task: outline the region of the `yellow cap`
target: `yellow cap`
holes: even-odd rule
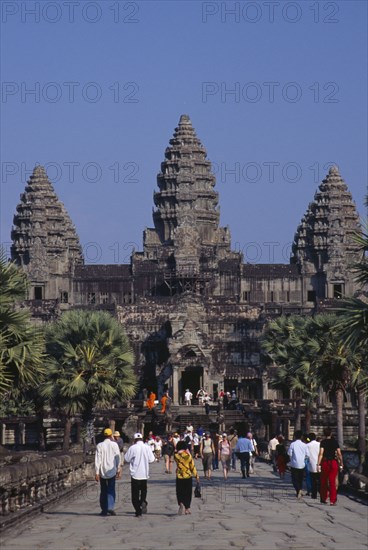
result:
[[[103,433],[105,434],[103,435],[108,437],[113,435],[111,434],[113,433],[111,429],[110,428],[106,428]]]

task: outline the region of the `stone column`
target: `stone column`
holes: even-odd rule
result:
[[[262,399],[268,400],[266,399],[270,398],[268,396],[268,380],[267,376],[263,376],[262,379]]]
[[[172,387],[173,395],[173,404],[178,406],[179,402],[179,367],[177,366],[173,366],[173,374],[172,379],[173,389]]]
[[[207,393],[211,393],[210,390],[209,385],[209,381],[208,370],[209,369],[205,368],[203,370],[203,387]]]
[[[19,425],[19,444],[23,446],[24,444],[25,446],[26,438],[26,426],[24,422],[20,422]]]
[[[1,432],[1,436],[0,443],[1,445],[5,445],[6,443],[6,424],[2,423],[0,426]]]
[[[286,419],[285,424],[285,431],[284,436],[286,440],[289,440],[290,438],[290,419]]]

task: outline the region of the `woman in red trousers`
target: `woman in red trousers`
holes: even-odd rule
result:
[[[320,477],[320,492],[321,502],[325,504],[329,495],[330,501],[330,505],[337,505],[337,494],[336,481],[339,471],[343,469],[343,463],[341,451],[338,443],[332,436],[332,431],[329,427],[324,430],[325,439],[320,442],[320,450],[318,458],[318,470],[321,472]]]

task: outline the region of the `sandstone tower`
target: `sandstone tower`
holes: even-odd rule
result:
[[[36,166],[26,186],[25,191],[21,194],[14,218],[11,236],[13,243],[11,249],[12,260],[23,267],[27,274],[30,282],[29,300],[57,300],[62,303],[72,303],[72,279],[74,274],[75,266],[83,264],[83,259],[78,237],[68,214],[63,204],[58,198],[42,166]]]
[[[351,271],[351,266],[360,260],[361,254],[359,246],[354,240],[354,235],[360,231],[359,219],[354,202],[345,182],[340,175],[337,167],[331,167],[327,176],[321,183],[298,228],[294,238],[292,262],[296,263],[300,268],[301,273],[307,277],[305,292],[307,296],[320,298],[337,299],[346,295],[351,296],[356,291]]]

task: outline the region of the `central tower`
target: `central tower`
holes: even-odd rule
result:
[[[157,178],[158,191],[154,193],[153,228],[144,230],[144,258],[157,261],[159,266],[172,279],[181,280],[181,289],[193,290],[194,279],[211,278],[211,271],[218,268],[218,262],[223,259],[240,259],[240,255],[230,251],[231,242],[229,229],[219,227],[220,212],[218,205],[218,194],[214,189],[216,181],[211,169],[211,163],[207,158],[206,150],[197,136],[188,115],[182,115],[166,150],[164,160]]]
[[[188,115],[182,115],[169,146],[165,152],[165,160],[161,165],[161,171],[157,177],[159,191],[154,193],[154,203],[157,208],[153,214],[153,221],[161,243],[172,243],[175,239],[175,229],[179,226],[189,224],[196,227],[201,240],[209,243],[213,242],[215,232],[219,224],[218,193],[214,191],[215,178],[211,171],[211,164],[207,157],[206,150],[197,137]]]

